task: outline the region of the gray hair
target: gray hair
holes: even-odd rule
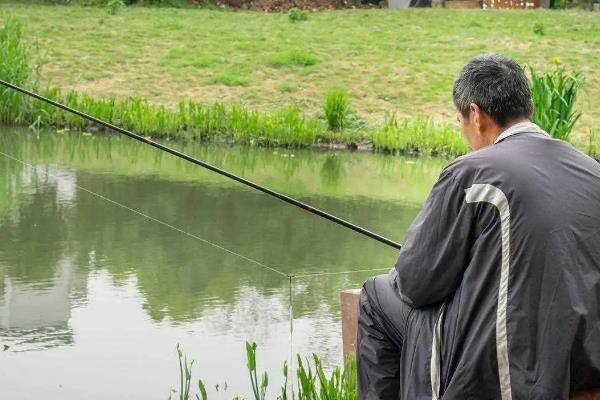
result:
[[[530,119],[533,112],[533,106],[529,84],[523,69],[513,60],[498,54],[482,54],[473,58],[462,70],[454,83],[453,98],[455,106],[465,119],[469,119],[469,109],[472,102],[489,115],[499,126],[506,126],[510,121],[520,119]]]

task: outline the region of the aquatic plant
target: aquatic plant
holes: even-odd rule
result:
[[[533,121],[553,137],[562,140],[569,140],[570,135],[574,125],[580,117],[581,113],[574,110],[578,89],[584,84],[584,76],[580,73],[568,73],[565,68],[557,64],[555,69],[539,75],[534,69],[530,67],[532,90],[532,96],[534,107]]]
[[[401,153],[415,153],[435,155],[454,156],[464,154],[469,150],[458,130],[450,128],[448,125],[435,123],[431,119],[423,118],[405,119],[399,122],[394,113],[390,113],[386,116],[383,128],[377,131],[373,135],[373,143],[375,148],[382,151]]]
[[[351,111],[349,106],[347,94],[343,91],[339,90],[334,90],[327,93],[323,109],[329,128],[334,131],[338,131],[344,128],[346,124],[348,116],[350,115]]]
[[[278,400],[296,399],[301,400],[357,400],[356,381],[356,361],[354,357],[350,357],[343,368],[335,367],[329,376],[324,372],[321,359],[314,353],[311,360],[303,359],[298,353],[297,357],[296,384],[295,388],[289,386],[289,368],[287,362],[283,363],[284,384],[280,387],[280,393],[277,397]],[[246,342],[246,350],[247,366],[252,392],[253,400],[265,400],[269,384],[268,374],[264,372],[260,374],[257,367],[257,345],[253,342]],[[190,392],[192,377],[192,368],[194,361],[189,362],[178,344],[177,351],[179,362],[180,379],[179,400],[192,400]],[[208,400],[205,383],[199,378],[198,383],[198,393],[193,396],[198,400]],[[234,399],[240,399],[237,395]]]

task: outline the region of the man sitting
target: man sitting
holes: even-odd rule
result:
[[[533,110],[530,88],[524,72],[516,62],[499,55],[488,54],[475,57],[463,69],[454,84],[453,96],[464,137],[473,151],[444,169],[420,212],[408,231],[396,265],[388,275],[372,278],[366,282],[361,293],[357,349],[360,399],[502,399],[568,399],[570,393],[600,386],[600,164],[563,141],[554,140],[530,120]]]

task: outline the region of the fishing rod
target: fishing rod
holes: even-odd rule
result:
[[[401,244],[369,230],[295,199],[248,180],[201,160],[197,159],[186,154],[145,137],[70,107],[0,79],[0,83],[4,86],[49,104],[93,122],[111,130],[115,131],[156,148],[221,175],[262,192],[333,222],[369,237],[396,249],[401,249]]]

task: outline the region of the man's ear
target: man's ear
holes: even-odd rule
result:
[[[487,116],[476,103],[470,103],[470,115],[472,123],[474,123],[477,131],[479,135],[482,135],[482,132],[485,131],[487,123]]]

